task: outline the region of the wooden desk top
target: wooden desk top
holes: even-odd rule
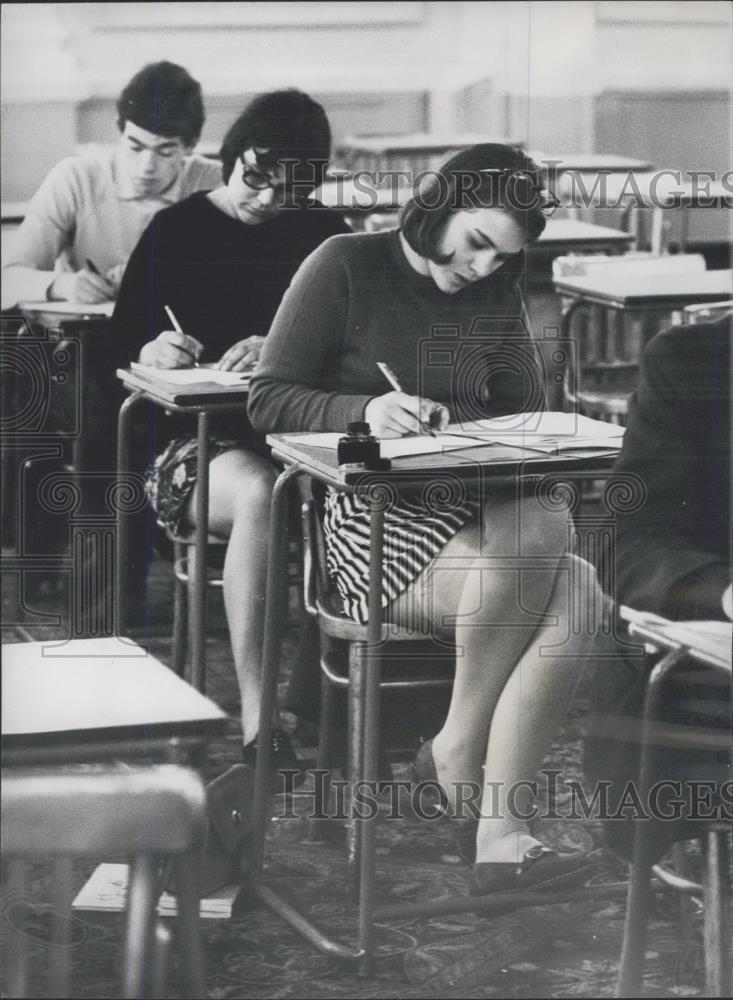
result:
[[[686,274],[649,274],[641,276],[630,274],[598,274],[582,277],[567,276],[555,281],[555,288],[558,293],[582,298],[592,303],[615,306],[619,308],[632,307],[662,308],[729,298],[733,291],[733,270],[718,270]]]
[[[353,152],[362,152],[377,155],[437,154],[454,149],[466,148],[479,143],[496,142],[517,145],[509,140],[486,133],[412,133],[399,135],[347,136],[337,144],[337,151]]]
[[[409,456],[393,459],[389,471],[348,470],[338,465],[336,452],[330,449],[299,444],[294,435],[267,435],[267,442],[273,449],[273,455],[288,464],[300,464],[313,476],[334,487],[351,490],[355,487],[388,483],[404,488],[431,480],[440,481],[440,475],[475,482],[487,475],[492,480],[515,480],[518,475],[596,470],[601,474],[609,468],[618,453],[618,448],[578,450],[557,455],[533,452],[517,447],[491,444],[419,456]]]
[[[2,646],[2,744],[6,748],[47,746],[119,739],[128,741],[199,734],[203,736],[222,733],[229,721],[225,713],[139,646],[129,640],[116,638],[10,644]]]
[[[649,171],[654,169],[654,165],[649,161],[620,154],[600,153],[559,153],[553,154],[531,150],[530,155],[538,165],[545,167],[550,175],[555,175],[570,171],[582,172],[619,173]]]
[[[633,240],[633,235],[620,230],[575,220],[549,218],[544,231],[537,242],[528,250],[557,251],[577,251],[581,249],[627,248]]]
[[[181,385],[154,378],[129,369],[117,369],[116,375],[128,389],[143,392],[150,400],[171,409],[193,412],[236,409],[246,405],[249,391],[249,379],[240,385],[221,385],[214,382],[207,382],[203,375],[201,382]]]

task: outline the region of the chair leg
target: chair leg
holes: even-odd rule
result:
[[[190,683],[194,683],[191,675],[192,665],[192,652],[196,647],[193,623],[197,620],[194,611],[194,590],[192,583],[196,569],[196,546],[192,544],[186,546],[187,574],[188,578],[186,586],[187,594],[187,616],[186,629],[188,654],[187,658],[185,679]],[[202,677],[201,691],[205,694],[205,677]],[[206,600],[206,593],[203,598]]]
[[[153,952],[155,925],[157,870],[155,859],[150,855],[136,857],[130,866],[127,899],[127,918],[123,980],[123,996],[127,998],[144,998],[148,993],[148,980],[154,967]]]
[[[728,882],[728,834],[725,829],[712,827],[702,839],[704,865],[703,870],[703,923],[706,995],[710,997],[727,997],[731,995],[732,987],[730,943],[731,939],[730,914],[730,890]]]
[[[363,761],[364,701],[366,689],[366,644],[362,642],[351,642],[349,650],[348,727],[347,751],[348,779],[353,790],[354,784],[363,777]],[[353,795],[352,793],[351,814],[347,824],[347,872],[346,877],[347,891],[354,900],[358,899],[360,878],[360,825],[353,816]]]
[[[180,676],[184,675],[187,646],[188,610],[187,601],[187,588],[185,583],[174,576],[174,599],[173,620],[172,663],[174,672]],[[184,557],[184,547],[181,542],[174,542],[174,566],[179,564]]]
[[[203,951],[199,933],[199,900],[197,875],[199,870],[198,851],[195,850],[178,858],[176,872],[178,917],[177,921],[180,970],[186,996],[193,998],[206,997]]]
[[[321,672],[321,704],[319,724],[317,761],[317,771],[324,772],[314,783],[314,812],[317,819],[315,825],[316,831],[323,822],[330,822],[326,818],[330,800],[331,778],[331,771],[333,766],[335,725],[336,693],[335,688],[325,674]]]

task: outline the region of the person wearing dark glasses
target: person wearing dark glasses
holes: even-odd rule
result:
[[[255,364],[283,294],[302,261],[329,236],[350,232],[340,216],[310,197],[323,180],[330,154],[331,132],[323,107],[301,91],[290,88],[256,96],[231,126],[221,146],[223,184],[213,191],[198,193],[155,217],[135,248],[122,282],[113,319],[127,364],[132,360],[164,369],[187,368],[198,362],[210,362],[227,371],[245,371]],[[211,420],[209,531],[229,539],[224,567],[224,595],[234,660],[241,690],[243,735],[250,761],[259,723],[259,680],[270,492],[276,474],[262,437],[254,433],[244,413]],[[157,457],[148,472],[148,492],[160,525],[176,535],[195,524],[197,505],[196,476],[197,444],[190,425],[158,412],[152,414],[141,450]],[[295,759],[284,733],[278,732],[273,767],[293,766]],[[178,330],[164,307],[168,306],[177,322]]]

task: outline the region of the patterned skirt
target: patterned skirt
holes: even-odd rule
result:
[[[405,590],[457,532],[479,512],[479,501],[469,495],[451,496],[436,486],[434,490],[428,488],[420,494],[399,495],[385,505],[384,515],[383,578],[382,606],[386,606]],[[347,614],[361,625],[368,621],[370,521],[368,506],[358,495],[329,490],[326,496],[324,526],[328,571],[344,604]]]
[[[146,473],[146,490],[149,500],[157,515],[156,522],[173,536],[183,534],[187,506],[196,483],[197,475],[198,445],[196,436],[185,436],[172,439]],[[228,451],[241,448],[242,444],[236,440],[212,435],[209,442],[209,461]]]

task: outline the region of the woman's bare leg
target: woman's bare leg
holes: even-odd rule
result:
[[[531,499],[518,503],[514,500],[487,505],[485,538],[477,524],[469,524],[450,541],[435,561],[391,607],[392,620],[403,624],[413,619],[417,608],[434,628],[445,628],[455,622],[455,638],[459,649],[453,693],[445,724],[432,743],[438,776],[455,806],[456,782],[481,782],[481,767],[487,760],[486,781],[498,783],[501,794],[483,803],[482,814],[492,806],[498,817],[481,821],[478,842],[479,860],[517,860],[533,842],[523,821],[507,814],[505,793],[515,782],[532,780],[564,716],[583,662],[576,638],[566,636],[568,608],[567,589],[558,583],[567,573],[558,574],[568,539],[568,512],[549,512]],[[546,656],[546,646],[563,636],[562,656]],[[526,797],[517,799],[519,808],[526,806]]]
[[[256,737],[259,726],[260,688],[268,539],[271,495],[277,472],[270,463],[253,453],[237,450],[223,453],[211,462],[209,472],[209,529],[212,534],[229,538],[224,565],[223,582],[224,598],[233,655],[241,695],[243,739],[246,744]],[[190,517],[195,523],[197,494],[195,489],[192,495]]]

